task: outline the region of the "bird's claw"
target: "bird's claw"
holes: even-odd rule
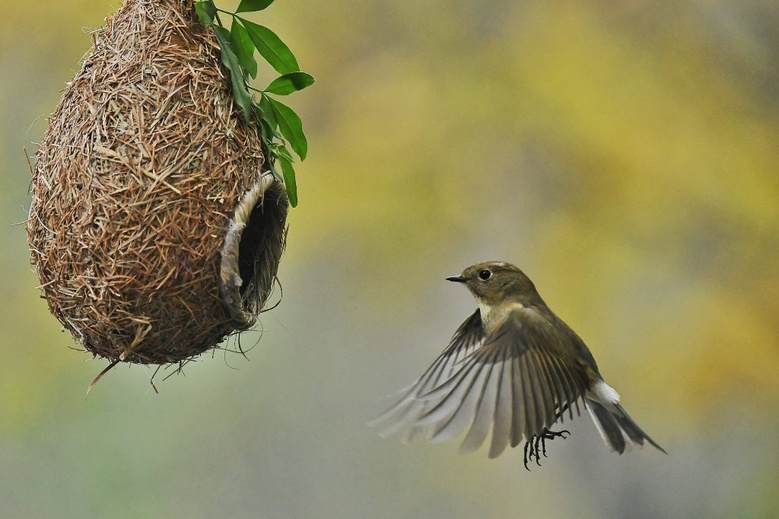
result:
[[[565,439],[571,434],[568,430],[554,431],[545,428],[541,434],[533,437],[525,443],[524,452],[524,465],[527,470],[529,470],[528,462],[533,460],[535,458],[536,463],[539,467],[541,465],[540,460],[541,455],[547,457],[545,440],[553,440],[559,437]]]

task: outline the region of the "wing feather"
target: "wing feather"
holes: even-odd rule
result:
[[[548,383],[549,389],[549,394],[552,402],[553,412],[552,422],[554,421],[565,400],[565,396],[562,390],[560,382],[556,372],[553,369],[551,365],[552,362],[548,355],[537,355],[536,359],[541,369],[543,376]]]
[[[432,403],[420,397],[450,379],[459,369],[459,364],[476,350],[483,339],[484,334],[479,310],[477,310],[463,322],[455,333],[446,349],[440,354],[429,368],[413,383],[402,391],[400,397],[380,415],[367,424],[372,427],[382,425],[380,436],[389,436],[397,432],[416,420],[420,416],[428,411]],[[418,431],[418,427],[412,427],[407,436],[410,441]]]
[[[516,447],[521,441],[524,436],[526,428],[526,412],[524,388],[522,382],[519,364],[519,355],[517,351],[517,347],[513,344],[512,349],[512,355],[510,361],[510,368],[512,388],[512,415],[511,448]]]
[[[469,453],[481,446],[486,438],[493,424],[495,413],[495,407],[498,395],[499,377],[504,362],[498,358],[503,356],[503,350],[495,349],[490,356],[484,359],[481,368],[485,373],[481,394],[476,404],[475,416],[469,431],[460,447],[460,453]]]
[[[570,417],[589,387],[587,365],[578,361],[579,339],[547,309],[526,308],[519,306],[489,335],[484,332],[478,309],[460,326],[448,346],[415,383],[405,390],[398,401],[370,424],[386,424],[383,433],[390,434],[410,425],[409,438],[426,430],[430,440],[436,442],[453,439],[468,428],[460,448],[461,452],[470,452],[479,448],[492,432],[489,450],[489,457],[497,457],[509,445],[516,447],[522,440],[528,441],[540,435],[568,410]]]
[[[466,384],[456,386],[464,388],[464,395],[455,398],[456,393],[450,393],[442,403],[449,401],[449,406],[455,409],[451,415],[445,415],[443,424],[435,427],[435,431],[430,440],[436,442],[445,441],[456,437],[474,418],[478,401],[482,395],[478,389],[483,385],[483,380],[489,370],[479,369],[485,365],[471,361]],[[419,420],[420,424],[430,425],[435,424],[436,420],[424,421],[431,418],[424,415]],[[477,390],[473,390],[475,386]]]
[[[524,436],[526,440],[530,438],[540,431],[539,416],[536,405],[535,386],[532,375],[527,361],[527,357],[524,355],[519,358],[520,376],[523,388],[524,398],[525,429]]]
[[[511,436],[512,425],[513,395],[511,384],[513,380],[512,372],[513,364],[511,357],[511,348],[503,348],[502,355],[498,366],[499,368],[497,390],[494,406],[494,424],[493,433],[490,446],[489,457],[494,458],[500,455],[505,449],[509,443]]]

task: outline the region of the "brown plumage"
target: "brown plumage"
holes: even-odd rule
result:
[[[478,449],[492,432],[488,456],[497,457],[510,445],[514,448],[525,439],[525,464],[545,453],[545,441],[568,433],[550,431],[550,427],[567,413],[571,419],[575,408],[579,415],[581,402],[589,412],[608,447],[620,453],[633,444],[642,446],[645,440],[662,451],[661,447],[645,434],[619,406],[617,393],[602,380],[594,358],[578,335],[553,313],[541,298],[531,280],[515,266],[502,262],[488,262],[470,266],[461,275],[446,279],[466,284],[480,306],[458,329],[448,346],[420,378],[404,391],[400,399],[370,425],[383,424],[382,435],[388,435],[408,427],[406,439],[410,440],[423,431],[435,442],[455,438],[470,424],[460,449],[464,453]]]

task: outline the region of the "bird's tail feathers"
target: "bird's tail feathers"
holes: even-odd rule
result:
[[[589,397],[585,399],[587,408],[602,438],[609,448],[621,454],[626,450],[630,450],[634,446],[643,447],[644,441],[648,442],[663,453],[667,453],[662,447],[653,440],[635,423],[618,402],[603,402]]]

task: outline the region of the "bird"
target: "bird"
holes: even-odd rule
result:
[[[406,428],[405,441],[409,442],[424,433],[431,442],[440,442],[453,439],[469,427],[460,447],[461,454],[477,450],[487,439],[492,429],[488,456],[495,459],[509,446],[516,447],[524,440],[524,466],[529,470],[529,461],[541,465],[541,456],[547,457],[546,441],[570,436],[567,430],[554,431],[549,429],[556,423],[581,414],[581,406],[587,410],[607,447],[620,454],[646,442],[667,455],[665,450],[642,430],[621,406],[619,394],[603,380],[593,355],[580,337],[548,307],[527,275],[514,265],[499,260],[470,265],[458,276],[446,277],[448,281],[465,285],[479,306],[457,329],[447,347],[417,380],[402,391],[396,402],[368,425],[381,427],[380,435],[387,437]]]

